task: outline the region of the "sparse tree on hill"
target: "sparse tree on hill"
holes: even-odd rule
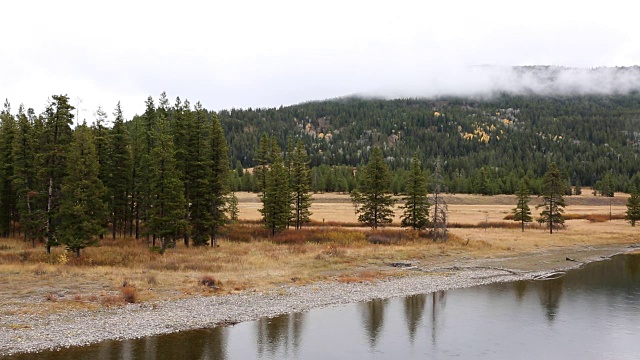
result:
[[[550,233],[552,235],[554,226],[564,224],[564,219],[562,214],[566,205],[563,196],[565,190],[565,186],[563,178],[555,162],[552,162],[549,167],[543,178],[542,192],[543,198],[543,203],[537,206],[537,208],[543,207],[544,210],[541,213],[541,222],[548,224]]]
[[[635,226],[637,221],[640,220],[640,193],[632,183],[630,190],[630,197],[628,198],[626,206],[627,208],[625,219],[630,222],[632,226]]]
[[[401,227],[410,227],[415,230],[423,229],[429,225],[429,211],[430,205],[428,198],[427,180],[421,169],[418,157],[414,154],[411,165],[411,170],[408,174],[408,178],[406,182],[406,197],[403,198],[404,204],[401,208],[405,210],[401,218]]]
[[[393,209],[394,201],[390,193],[391,178],[390,171],[384,160],[380,147],[374,148],[369,162],[363,169],[358,191],[353,193],[352,198],[353,202],[361,204],[357,208],[356,212],[359,214],[358,221],[370,226],[374,230],[383,225],[391,223],[393,218]]]
[[[515,194],[517,198],[517,202],[516,207],[512,210],[514,214],[514,221],[519,221],[521,224],[521,228],[524,233],[525,225],[527,223],[532,222],[531,209],[530,211],[529,203],[531,199],[529,190],[526,181],[523,179],[520,183],[519,187]]]

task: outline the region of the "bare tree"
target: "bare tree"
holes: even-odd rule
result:
[[[440,240],[445,241],[447,240],[447,219],[448,207],[446,201],[442,196],[442,192],[446,191],[446,189],[440,167],[440,161],[438,157],[435,164],[435,169],[432,180],[433,186],[433,194],[430,201],[433,205],[432,230],[433,240],[436,241]]]

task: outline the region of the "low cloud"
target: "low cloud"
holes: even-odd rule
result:
[[[589,69],[554,66],[520,66],[514,67],[488,66],[474,66],[457,69],[445,69],[424,74],[417,79],[407,84],[398,84],[386,89],[380,89],[370,92],[364,92],[358,95],[387,98],[420,97],[455,96],[491,96],[502,92],[521,95],[536,95],[561,96],[599,94],[597,95],[622,94],[640,90],[640,67],[602,67]]]

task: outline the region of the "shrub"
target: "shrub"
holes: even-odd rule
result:
[[[199,284],[205,286],[215,289],[219,289],[222,285],[221,282],[217,281],[214,277],[209,275],[205,275],[199,280]]]
[[[138,294],[137,290],[134,286],[130,285],[126,285],[121,288],[122,298],[126,303],[137,303],[138,301]]]
[[[383,230],[379,231],[375,231],[368,235],[368,241],[373,244],[384,244],[382,245],[398,244],[403,238],[405,232],[399,231],[386,231]]]

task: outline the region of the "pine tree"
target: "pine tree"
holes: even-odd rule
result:
[[[410,227],[415,230],[423,229],[428,226],[429,220],[429,212],[430,204],[428,200],[428,195],[427,180],[422,171],[420,165],[417,155],[414,155],[411,164],[411,170],[408,174],[406,185],[406,197],[403,198],[404,204],[401,208],[405,210],[401,218],[401,227]]]
[[[187,99],[183,104],[178,96],[171,112],[172,116],[171,128],[172,130],[175,149],[176,166],[180,179],[184,185],[184,195],[186,202],[185,220],[190,224],[188,231],[185,232],[183,239],[184,245],[188,247],[191,240],[190,238],[194,229],[194,221],[199,222],[201,218],[201,211],[196,214],[196,218],[192,222],[191,215],[191,207],[194,207],[194,201],[199,202],[207,201],[191,194],[193,187],[208,181],[208,176],[204,176],[199,170],[193,168],[203,161],[201,154],[209,149],[208,144],[202,141],[203,133],[201,123],[196,124],[194,114],[191,110],[190,102]],[[198,229],[200,238],[204,237],[208,240],[208,227],[204,232]],[[195,204],[196,213],[201,208],[200,204]],[[195,243],[202,242],[199,238]],[[200,173],[194,177],[194,172]],[[203,136],[208,136],[208,133]]]
[[[156,147],[157,138],[156,134],[159,121],[153,99],[150,95],[146,102],[146,109],[141,119],[142,120],[141,135],[143,140],[141,152],[138,165],[136,169],[136,177],[138,180],[138,192],[136,208],[136,234],[139,235],[139,223],[141,218],[147,228],[145,234],[147,238],[147,242],[149,242],[149,237],[152,236],[152,245],[155,246],[156,235],[151,233],[149,230],[151,219],[151,207],[154,200],[152,195],[153,191],[151,187],[154,175],[151,170],[154,164],[153,151]]]
[[[210,206],[212,222],[211,225],[211,246],[217,246],[217,239],[221,229],[224,225],[226,221],[226,205],[229,188],[230,169],[228,157],[228,148],[222,127],[217,115],[213,114],[211,121],[211,135],[210,139],[211,143],[211,163],[212,177],[209,184],[212,197]]]
[[[68,174],[63,181],[62,192],[62,199],[58,219],[60,224],[57,233],[60,242],[65,245],[68,250],[75,252],[76,256],[80,257],[80,250],[97,244],[97,237],[106,231],[104,225],[107,214],[103,198],[106,191],[99,177],[99,165],[91,130],[84,123],[74,131],[73,140],[69,148],[67,167]]]
[[[183,184],[179,178],[175,166],[174,146],[167,121],[161,113],[157,120],[157,126],[154,132],[154,139],[151,157],[152,161],[150,171],[151,206],[149,210],[149,220],[148,225],[150,234],[161,241],[162,248],[173,247],[176,239],[186,231],[187,225],[185,218],[185,204]]]
[[[95,122],[93,126],[93,136],[95,140],[95,146],[99,167],[99,174],[100,180],[104,183],[106,183],[108,176],[108,160],[110,156],[109,149],[109,130],[106,126],[108,115],[101,107],[98,107],[95,114]]]
[[[43,240],[47,234],[47,222],[48,180],[48,174],[45,164],[46,158],[45,154],[46,148],[44,141],[45,129],[43,116],[36,116],[32,108],[28,108],[26,116],[21,105],[18,116],[18,131],[14,141],[14,186],[16,190],[20,220],[20,226],[24,233],[26,239],[31,240],[33,248],[37,239]]]
[[[564,220],[562,214],[566,205],[563,196],[565,189],[564,180],[555,162],[550,164],[549,169],[548,169],[543,178],[542,191],[543,199],[543,203],[537,206],[537,208],[543,207],[544,209],[541,213],[541,222],[548,224],[550,233],[552,235],[554,226],[563,224]]]
[[[46,173],[46,177],[48,181],[47,192],[46,216],[47,214],[46,227],[47,239],[45,244],[47,253],[50,253],[51,247],[59,245],[56,236],[56,224],[54,221],[58,214],[60,204],[61,184],[66,172],[66,152],[72,138],[71,126],[73,123],[73,116],[72,112],[75,108],[71,106],[67,95],[54,95],[45,111],[44,142],[44,167],[42,170]]]
[[[287,179],[287,173],[281,156],[277,153],[270,168],[266,174],[266,187],[261,196],[261,200],[263,207],[259,210],[263,217],[265,227],[271,230],[272,235],[279,231],[286,229],[289,223],[291,210],[289,187]]]
[[[214,195],[210,188],[213,175],[213,168],[211,148],[211,125],[209,121],[207,112],[198,101],[195,106],[194,118],[189,130],[186,162],[185,166],[186,170],[186,184],[189,206],[189,219],[192,243],[197,246],[209,244],[213,220],[211,212],[211,205]]]
[[[308,166],[308,157],[301,140],[299,140],[294,150],[288,154],[291,158],[290,183],[293,200],[293,217],[292,222],[296,229],[300,229],[304,223],[309,222],[311,213],[310,209],[311,203],[310,174]]]
[[[107,138],[108,157],[104,160],[106,169],[104,177],[108,195],[111,218],[112,230],[112,237],[115,239],[118,232],[123,236],[126,231],[127,219],[130,211],[129,202],[129,195],[132,193],[131,174],[133,163],[129,135],[125,126],[120,102],[118,102],[114,114],[115,118],[113,127]]]
[[[532,222],[531,211],[529,205],[528,205],[531,199],[528,187],[525,178],[520,183],[519,187],[515,194],[517,198],[517,202],[516,207],[512,210],[514,214],[514,221],[521,221],[521,228],[524,233],[525,223]]]
[[[16,193],[13,186],[14,169],[13,144],[17,125],[14,117],[10,112],[10,105],[7,99],[4,104],[4,108],[0,113],[0,210],[0,236],[9,237],[12,232],[12,225],[17,220]]]
[[[352,196],[352,200],[361,204],[357,209],[358,217],[358,221],[370,226],[374,230],[381,226],[392,222],[394,201],[390,193],[391,178],[390,171],[384,160],[380,148],[376,147],[373,150],[370,161],[364,168],[357,195]]]
[[[630,187],[630,196],[627,201],[626,205],[627,209],[625,219],[630,222],[632,226],[635,226],[637,221],[640,220],[640,193],[633,183]]]
[[[231,193],[231,195],[229,198],[228,208],[229,218],[234,223],[238,221],[239,219],[239,212],[238,199],[235,193]]]
[[[99,178],[106,186],[109,182],[109,166],[108,164],[110,156],[109,149],[109,130],[106,126],[108,116],[106,112],[99,106],[95,113],[95,122],[92,129],[99,169]],[[107,205],[111,202],[111,194],[107,191],[104,195],[104,200]],[[105,219],[104,227],[108,227],[108,223],[111,217]],[[115,229],[113,232],[115,239]]]
[[[143,159],[145,159],[143,134],[141,120],[142,119],[134,117],[130,125],[129,137],[129,141],[131,145],[131,154],[133,165],[131,171],[131,199],[129,207],[130,211],[129,226],[129,232],[130,236],[135,236],[135,240],[140,238],[140,224],[142,211],[143,191],[144,187],[140,173],[144,170],[142,165],[147,165]]]
[[[254,169],[254,175],[258,188],[258,192],[262,193],[266,187],[268,169],[268,165],[270,164],[269,156],[270,152],[270,140],[266,133],[263,133],[260,139],[258,147],[256,151],[256,157],[254,160],[255,164]]]

